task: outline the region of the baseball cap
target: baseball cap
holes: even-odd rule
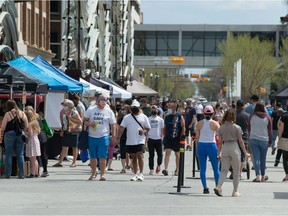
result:
[[[238,107],[242,107],[246,104],[245,103],[242,99],[238,99],[240,100],[237,100],[236,105]]]
[[[100,97],[98,96],[102,95],[102,92],[97,90],[96,92],[95,90],[94,96],[96,97]]]
[[[131,107],[140,107],[140,103],[135,99],[134,99],[131,105]]]
[[[207,105],[207,107],[206,105],[203,111],[205,114],[210,114],[214,113],[214,109],[211,105]]]

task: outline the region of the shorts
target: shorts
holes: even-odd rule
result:
[[[89,136],[88,138],[89,150],[90,158],[94,159],[99,158],[107,158],[109,143],[110,145],[110,136],[106,136],[98,138],[94,138]]]
[[[194,127],[190,128],[189,127],[185,127],[185,135],[186,137],[190,135],[191,137],[196,135],[195,130],[194,132]]]
[[[67,131],[64,135],[62,142],[62,146],[65,147],[78,147],[78,137],[79,133],[67,133]]]
[[[144,150],[144,144],[139,144],[137,145],[126,145],[126,152],[131,154],[132,153],[136,153],[145,151]]]
[[[163,143],[164,145],[164,149],[171,149],[175,152],[179,152],[180,150],[180,137],[169,139],[168,137],[168,139],[164,137]]]

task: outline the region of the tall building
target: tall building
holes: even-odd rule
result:
[[[17,41],[19,55],[22,55],[30,59],[34,58],[36,55],[40,55],[44,58],[50,62],[55,55],[51,52],[50,47],[50,0],[43,1],[38,0],[34,1],[15,1],[15,4],[18,16],[17,15],[16,19],[18,34],[18,43]]]

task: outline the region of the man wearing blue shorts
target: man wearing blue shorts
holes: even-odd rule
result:
[[[95,106],[90,106],[86,112],[85,112],[83,121],[85,126],[89,128],[89,138],[88,138],[90,158],[90,162],[92,173],[89,180],[95,180],[97,175],[96,171],[97,163],[97,158],[99,158],[100,164],[100,181],[105,181],[106,179],[104,176],[106,164],[106,159],[108,151],[108,147],[110,143],[110,126],[111,130],[112,137],[111,144],[115,145],[117,141],[116,132],[116,120],[115,115],[111,109],[106,106],[108,101],[106,95],[100,95],[96,102]]]

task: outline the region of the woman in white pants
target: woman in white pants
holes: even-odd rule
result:
[[[244,143],[242,139],[242,131],[241,127],[235,124],[236,119],[235,112],[230,109],[225,112],[222,120],[222,124],[218,132],[219,141],[217,158],[221,159],[221,170],[219,180],[217,186],[214,191],[217,196],[223,196],[221,187],[225,180],[231,164],[233,171],[233,188],[232,196],[237,197],[241,195],[238,191],[239,180],[240,174],[240,155],[241,155],[238,143],[239,142],[241,148],[247,157],[251,156],[247,152]]]

